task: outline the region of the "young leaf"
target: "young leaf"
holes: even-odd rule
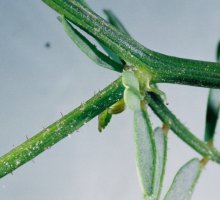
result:
[[[129,70],[125,70],[124,72],[123,70],[122,77],[122,81],[123,83],[126,88],[130,88],[136,93],[140,93],[139,88],[139,82],[135,75],[133,71]]]
[[[101,113],[98,117],[98,128],[99,132],[103,132],[101,131],[106,128],[106,127],[109,123],[112,117],[112,114],[118,114],[124,111],[125,107],[124,99],[122,98],[110,107]]]
[[[154,130],[156,148],[157,152],[156,169],[154,185],[154,192],[152,196],[152,199],[159,199],[161,191],[163,180],[165,172],[165,168],[167,156],[167,136],[164,134],[162,129],[158,127]]]
[[[219,115],[220,103],[220,90],[218,89],[210,89],[209,91],[207,107],[206,118],[205,136],[205,141],[208,142],[212,142],[214,137],[216,127]],[[216,54],[217,62],[220,62],[220,43],[219,41],[217,48]]]
[[[165,200],[190,200],[195,185],[198,179],[201,172],[202,166],[200,163],[199,159],[195,158],[186,163],[178,172],[175,177],[171,186],[164,199]]]
[[[108,112],[108,109],[107,109],[101,113],[98,117],[98,128],[99,132],[102,132],[103,128],[104,130],[106,126],[107,126],[111,119],[112,116],[113,115]]]
[[[139,87],[139,83],[138,80],[135,76],[133,71],[123,71],[122,76],[122,82],[125,87],[124,95],[124,99],[126,106],[130,108],[130,109],[134,111],[142,109],[140,108],[140,104],[141,98]]]
[[[114,114],[118,114],[124,111],[125,109],[125,103],[123,98],[121,99],[111,106],[108,110],[109,113]]]
[[[64,29],[65,31],[75,44],[92,60],[99,65],[108,69],[110,69],[118,72],[122,72],[123,68],[123,67],[121,64],[117,63],[101,52],[91,43],[90,44],[89,40],[84,37],[80,32],[73,28],[69,22],[63,17],[65,16],[60,16],[62,17],[58,17],[59,21],[61,22],[64,27]]]
[[[150,122],[149,117],[146,111],[147,110],[140,110],[134,112],[134,131],[135,145],[136,161],[137,169],[141,186],[143,194],[145,199],[153,195],[154,189],[155,174],[156,166],[157,155],[156,150],[154,137]]]

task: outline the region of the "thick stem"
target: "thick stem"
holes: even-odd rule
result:
[[[12,172],[19,167],[35,157],[55,144],[59,141],[64,138],[78,129],[86,123],[98,115],[107,108],[122,98],[124,88],[121,83],[121,80],[119,79],[107,87],[89,100],[74,110],[40,132],[20,145],[13,149],[9,152],[0,158],[0,178]]]
[[[149,50],[126,34],[119,31],[95,13],[90,9],[85,7],[75,0],[41,0],[44,2],[60,14],[63,15],[72,22],[103,43],[122,58],[129,65],[147,70],[152,79],[152,82],[161,82],[183,84],[214,88],[220,88],[220,64],[211,62],[199,61],[168,56]]]
[[[79,128],[116,102],[123,97],[124,88],[121,81],[121,77],[103,90],[86,102],[68,114],[63,117],[59,120],[46,128],[42,131],[15,148],[0,158],[0,178],[12,172],[19,167],[37,156],[41,153],[49,148]],[[161,99],[154,95],[146,95],[147,100],[149,104],[154,111],[160,118],[164,123],[169,124],[174,133],[177,135],[185,142],[203,156],[216,162],[220,163],[220,152],[213,148],[211,148],[192,134],[171,112],[163,103]]]

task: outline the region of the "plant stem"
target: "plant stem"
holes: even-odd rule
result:
[[[49,148],[70,134],[77,130],[86,123],[102,112],[123,97],[124,86],[122,85],[121,78],[120,78],[108,86],[89,100],[80,106],[40,132],[20,145],[16,147],[6,154],[0,158],[0,178],[12,172],[19,167],[37,156],[41,153]],[[210,148],[203,142],[196,137],[173,115],[171,111],[167,108],[159,97],[152,94],[150,95],[146,94],[147,101],[148,101],[150,106],[163,122],[170,125],[170,127],[173,131],[177,135],[190,146],[203,156],[216,162],[220,163],[220,153],[214,148]]]
[[[20,166],[24,164],[52,146],[62,139],[64,138],[78,129],[86,123],[98,115],[107,108],[122,98],[124,88],[122,84],[120,78],[110,85],[83,104],[74,110],[40,132],[20,145],[13,149],[9,152],[0,158],[0,178],[12,172]]]
[[[174,133],[186,143],[190,146],[196,151],[200,154],[207,159],[210,159],[216,162],[220,163],[220,152],[219,152],[213,147],[211,147],[201,140],[199,139],[185,127],[169,109],[164,105],[163,101],[159,96],[152,93],[148,93],[147,95],[146,93],[146,98],[151,108],[155,113],[163,122],[163,123],[167,124]]]
[[[183,84],[214,88],[220,88],[220,64],[211,62],[199,61],[168,56],[149,50],[127,35],[119,31],[95,13],[90,9],[84,6],[75,0],[41,0],[44,2],[60,14],[65,16],[69,20],[76,25],[103,43],[114,52],[118,54],[127,64],[147,71],[150,77],[152,83],[161,82]]]

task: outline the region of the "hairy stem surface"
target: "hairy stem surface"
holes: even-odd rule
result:
[[[185,125],[180,122],[177,118],[164,104],[162,99],[158,96],[154,94],[150,93],[146,95],[146,98],[151,108],[155,113],[165,124],[169,125],[170,129],[180,138],[186,143],[203,156],[207,159],[210,159],[216,162],[220,163],[220,152],[218,152],[215,148],[209,147],[206,143],[199,139],[192,133],[187,129]]]
[[[64,138],[78,129],[86,123],[98,115],[107,108],[122,98],[124,88],[119,79],[107,87],[89,100],[77,108],[43,130],[37,134],[9,152],[0,158],[0,178],[12,172],[17,168],[24,164],[35,157],[55,144],[59,141]]]
[[[16,147],[6,154],[0,158],[0,178],[12,172],[19,167],[35,157],[78,129],[86,123],[102,112],[123,97],[124,86],[122,84],[121,77],[93,97],[89,100],[77,108],[60,119],[20,145]],[[220,153],[215,148],[211,148],[192,134],[172,113],[164,104],[158,96],[146,94],[146,98],[150,106],[163,122],[169,124],[174,133],[195,150],[203,156],[216,162],[220,163]]]
[[[220,64],[211,62],[199,61],[174,57],[165,55],[149,50],[130,37],[130,36],[119,31],[95,13],[90,9],[84,6],[75,0],[41,0],[44,2],[60,14],[65,16],[69,20],[76,25],[100,41],[121,57],[126,63],[137,68],[147,71],[152,83],[161,82],[183,84],[214,88],[220,88]]]

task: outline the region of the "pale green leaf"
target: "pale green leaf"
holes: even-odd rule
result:
[[[163,132],[162,128],[157,127],[154,131],[156,148],[157,152],[156,169],[154,185],[154,192],[151,199],[159,199],[162,187],[163,180],[165,172],[165,168],[167,156],[167,137]]]
[[[127,70],[128,71],[123,71],[122,76],[122,82],[125,87],[124,94],[124,99],[126,106],[130,108],[134,113],[134,133],[135,147],[135,151],[137,170],[139,177],[141,188],[145,199],[153,195],[154,190],[154,186],[156,166],[157,155],[154,136],[148,114],[146,109],[145,104],[141,97],[139,86],[139,82],[135,75],[133,71]]]
[[[134,111],[139,110],[141,109],[140,105],[141,97],[140,92],[138,79],[135,76],[133,71],[123,71],[122,76],[122,82],[125,87],[124,94],[124,100],[127,107]]]
[[[140,107],[140,100],[139,96],[134,93],[131,88],[129,88],[125,90],[124,93],[124,99],[126,106],[130,109],[134,111],[142,109]]]
[[[133,71],[129,70],[125,70],[127,71],[123,71],[122,76],[122,81],[123,85],[127,88],[130,88],[135,92],[139,93],[139,82],[135,75]]]
[[[135,148],[136,160],[137,170],[139,177],[140,183],[145,200],[148,197],[152,196],[154,189],[154,184],[156,165],[155,167],[157,157],[154,137],[150,122],[149,117],[146,111],[142,110],[138,111],[134,111],[134,128]]]
[[[198,179],[202,168],[199,159],[195,158],[186,163],[178,172],[175,177],[171,186],[164,199],[165,200],[190,200],[195,185]]]

